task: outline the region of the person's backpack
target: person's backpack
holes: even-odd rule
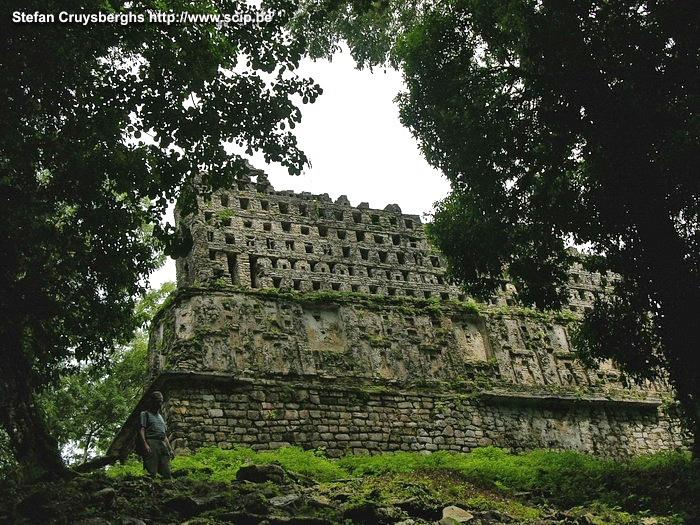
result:
[[[141,427],[140,422],[137,426],[137,430],[135,434],[134,441],[134,449],[137,455],[144,457],[146,454],[146,450],[145,450],[143,441],[140,435],[140,429]]]

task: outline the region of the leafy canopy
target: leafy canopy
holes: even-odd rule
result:
[[[302,116],[291,100],[294,95],[312,102],[321,91],[311,80],[298,78],[294,73],[303,47],[283,29],[292,4],[276,0],[263,5],[274,14],[271,24],[208,24],[14,24],[9,15],[0,18],[3,53],[0,81],[0,192],[4,214],[0,234],[6,254],[0,279],[3,291],[0,308],[9,319],[1,330],[30,357],[38,384],[54,376],[54,364],[67,356],[79,359],[103,354],[103,349],[127,338],[135,325],[129,321],[135,296],[155,264],[154,253],[160,244],[173,249],[172,227],[161,225],[159,218],[185,182],[204,170],[206,184],[221,185],[245,168],[242,157],[227,152],[227,143],[262,151],[267,159],[281,163],[298,174],[307,161],[289,130]],[[154,11],[210,13],[235,11],[255,15],[255,7],[222,1],[193,3],[177,1],[103,2],[61,2],[60,9],[70,12],[144,13]],[[26,11],[55,12],[58,6],[51,2],[37,1],[23,7]],[[141,229],[144,223],[154,224],[157,241]]]
[[[259,9],[273,14],[269,23],[129,23],[14,23],[7,9],[0,18],[0,205],[4,213],[0,226],[3,263],[0,267],[0,340],[0,363],[4,376],[0,382],[0,418],[24,464],[45,462],[52,446],[40,428],[30,393],[52,382],[78,362],[90,359],[98,366],[115,346],[127,342],[139,322],[133,316],[134,299],[143,291],[146,277],[158,264],[156,253],[164,247],[170,254],[187,247],[187,234],[159,222],[168,204],[182,192],[185,204],[195,202],[182,188],[202,172],[204,186],[215,187],[230,183],[246,167],[242,156],[230,152],[233,145],[247,152],[261,150],[266,160],[279,162],[297,175],[308,162],[290,131],[302,117],[293,100],[312,103],[322,90],[310,79],[300,78],[295,72],[303,51],[302,43],[284,28],[294,7],[291,0],[269,0],[259,4],[211,0],[195,3],[178,0],[100,0],[55,2],[32,0],[15,9],[30,13],[138,13],[148,17],[148,12],[233,13],[255,17]]]
[[[672,366],[664,352],[678,344],[665,336],[664,318],[674,314],[684,286],[698,286],[698,180],[692,159],[698,160],[698,97],[692,87],[698,78],[697,37],[692,28],[698,15],[689,2],[595,1],[568,4],[515,1],[494,6],[489,2],[466,0],[441,3],[426,11],[412,30],[399,37],[393,52],[400,58],[409,91],[399,96],[402,120],[418,139],[426,158],[452,180],[453,194],[438,205],[431,233],[450,260],[453,271],[474,292],[483,294],[494,287],[505,269],[519,287],[521,300],[545,307],[560,307],[566,302],[567,269],[572,261],[566,243],[586,244],[606,259],[592,257],[586,262],[594,269],[605,267],[621,275],[610,301],[600,301],[578,336],[579,347],[598,357],[613,357],[633,374],[653,378],[661,365]]]
[[[693,313],[700,298],[700,140],[699,95],[695,86],[700,85],[700,11],[692,0],[589,0],[574,2],[527,0],[432,0],[417,2],[349,2],[305,0],[301,20],[329,20],[327,32],[312,41],[312,48],[321,52],[343,37],[360,65],[391,63],[402,69],[407,90],[398,96],[401,120],[415,136],[426,159],[452,181],[452,194],[438,205],[429,234],[447,257],[452,272],[473,295],[487,296],[505,276],[516,282],[521,300],[546,308],[560,308],[567,300],[567,270],[573,258],[566,245],[586,245],[594,255],[583,260],[590,269],[609,270],[619,275],[607,298],[600,298],[575,337],[579,351],[591,361],[612,356],[624,370],[640,379],[658,377],[662,369],[668,373],[686,413],[700,432],[700,397],[697,343],[691,335],[695,322]]]

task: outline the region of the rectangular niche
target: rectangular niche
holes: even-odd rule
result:
[[[562,325],[556,323],[555,325],[548,327],[548,333],[551,344],[554,351],[559,352],[570,352],[570,346],[568,340],[566,328]]]
[[[233,253],[227,253],[226,255],[227,259],[227,263],[228,269],[231,279],[232,284],[236,285],[240,284],[239,268],[237,261],[237,255]]]
[[[341,318],[340,317],[338,308],[330,309],[304,308],[302,320],[306,331],[310,350],[342,352],[345,350],[346,341]]]
[[[458,350],[465,355],[466,359],[472,361],[486,361],[492,358],[493,356],[488,338],[485,334],[485,328],[481,322],[462,321],[464,322],[455,322],[454,327],[454,332]]]

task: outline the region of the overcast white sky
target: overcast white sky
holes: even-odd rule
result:
[[[333,61],[302,62],[301,74],[313,78],[325,90],[315,103],[301,106],[303,120],[295,130],[301,147],[310,159],[313,166],[300,176],[288,176],[284,168],[277,165],[266,165],[261,156],[255,156],[250,160],[254,167],[265,170],[276,190],[308,191],[314,194],[328,193],[333,200],[342,195],[347,195],[353,207],[366,200],[372,208],[382,209],[389,203],[398,203],[403,212],[421,215],[432,210],[433,203],[447,195],[449,188],[447,180],[437,171],[428,166],[418,150],[416,142],[399,121],[397,105],[392,100],[402,88],[401,74],[393,70],[357,71],[348,52],[334,56]],[[169,260],[165,267],[154,274],[150,280],[153,286],[175,278],[173,261]]]

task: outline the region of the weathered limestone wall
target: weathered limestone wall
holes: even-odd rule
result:
[[[328,195],[297,194],[289,191],[275,191],[262,172],[252,171],[253,177],[239,182],[237,187],[216,192],[209,200],[199,199],[199,214],[177,218],[191,229],[194,241],[193,252],[177,261],[178,286],[233,285],[247,289],[278,289],[282,290],[355,292],[375,295],[464,300],[463,291],[446,281],[446,270],[441,256],[428,242],[419,215],[403,214],[398,204],[387,205],[383,210],[370,209],[367,202],[353,208],[344,195],[333,202]],[[578,313],[591,304],[597,294],[604,290],[614,277],[587,272],[579,264],[572,267],[569,288],[569,309]],[[492,304],[515,304],[516,289],[512,284],[503,281],[501,292],[492,299]]]
[[[183,387],[174,386],[183,381],[172,381],[173,386],[168,388],[167,414],[174,446],[181,451],[207,445],[215,445],[226,448],[238,443],[263,450],[292,444],[325,449],[328,455],[335,457],[350,453],[376,453],[402,450],[421,451],[446,450],[468,452],[476,447],[492,445],[516,452],[537,448],[562,449],[622,458],[682,446],[682,436],[679,427],[653,403],[634,401],[614,403],[598,400],[501,397],[483,398],[463,395],[370,388],[366,389],[329,385],[258,381],[218,383],[211,378],[202,378]]]
[[[467,303],[336,294],[283,294],[250,291],[183,289],[154,322],[149,352],[152,377],[163,371],[215,372],[239,378],[322,378],[407,385],[415,383],[448,382],[470,389],[481,388],[593,395],[620,398],[658,398],[666,392],[651,384],[643,388],[623,388],[617,371],[610,366],[586,371],[576,359],[569,342],[570,317],[539,314],[513,307],[478,305]]]

